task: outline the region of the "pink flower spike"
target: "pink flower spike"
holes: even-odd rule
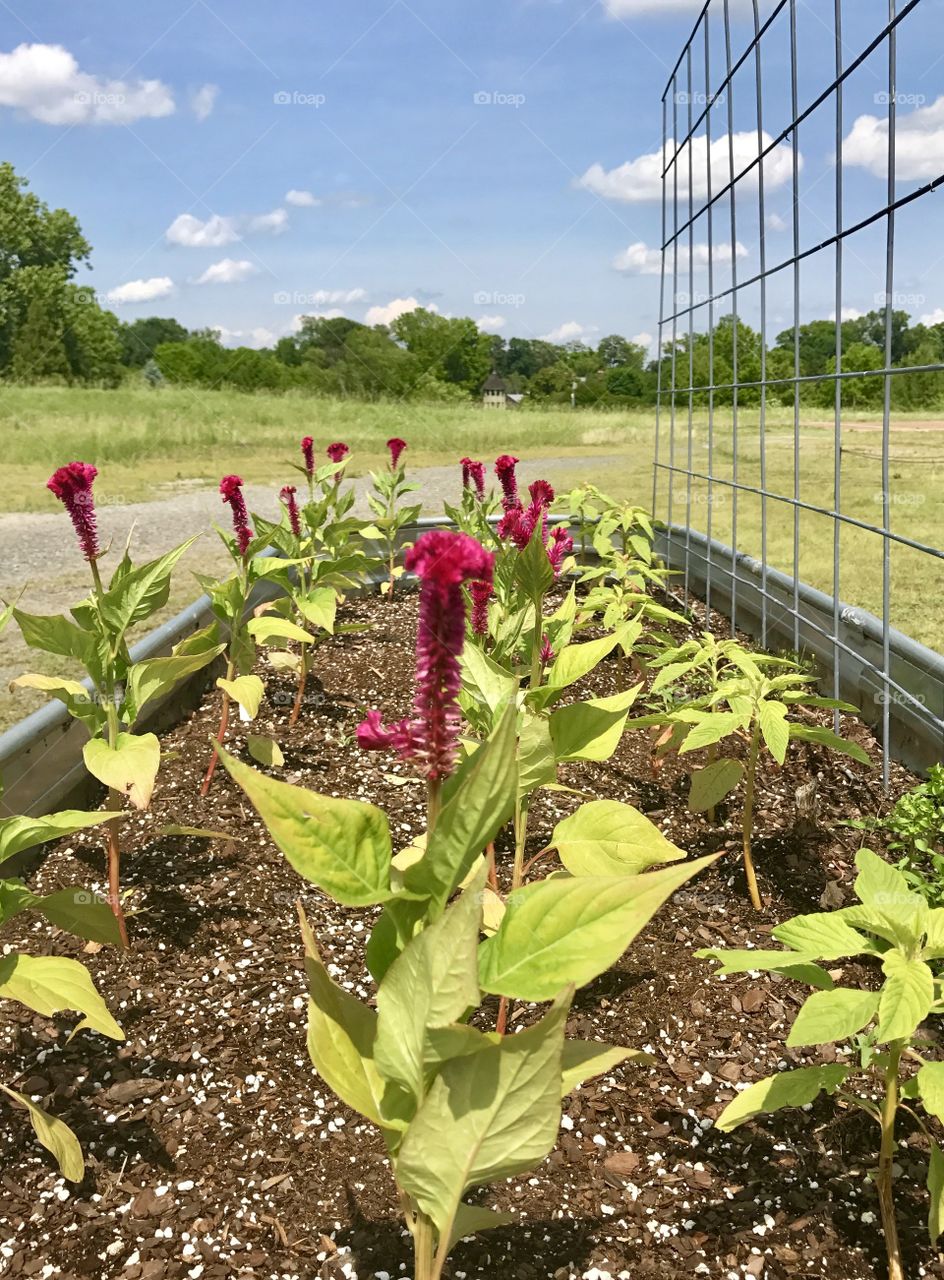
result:
[[[72,522],[84,557],[90,562],[96,560],[99,554],[96,515],[92,490],[93,483],[98,473],[93,465],[76,460],[57,470],[47,483],[47,487],[63,504]]]
[[[390,452],[391,469],[397,469],[401,455],[407,447],[407,442],[398,437],[393,437],[387,441],[387,447]]]
[[[485,497],[485,467],[482,462],[473,460],[468,457],[461,459],[463,482],[463,489],[473,489],[478,500],[483,501]]]
[[[303,455],[306,473],[310,480],[313,476],[315,467],[314,458],[314,439],[310,436],[305,436],[301,442],[301,448]]]
[[[488,635],[488,606],[493,593],[493,584],[489,581],[473,581],[470,585],[470,590],[473,606],[471,616],[471,624],[473,633],[480,635]]]
[[[219,490],[224,502],[229,504],[232,511],[234,531],[240,555],[245,555],[254,533],[249,525],[248,512],[242,490],[243,481],[238,475],[229,475],[222,479]]]
[[[515,469],[520,459],[506,454],[499,457],[495,463],[495,471],[503,492],[503,506],[506,512],[512,508],[520,506]]]
[[[366,750],[395,749],[404,753],[408,753],[411,743],[410,725],[408,720],[399,721],[388,727],[383,725],[381,714],[378,710],[372,710],[367,713],[366,719],[357,726],[356,735],[359,747]]]
[[[298,538],[301,534],[301,529],[299,513],[296,497],[297,490],[295,486],[287,485],[280,490],[280,499],[286,507],[293,535]]]
[[[533,504],[548,508],[553,504],[555,496],[554,490],[550,483],[545,480],[538,479],[529,486],[529,493],[532,499]]]
[[[540,653],[540,658],[542,665],[547,666],[554,662],[556,656],[551,646],[549,638],[545,633],[542,638],[542,647]]]
[[[574,541],[565,525],[557,525],[551,532],[548,550],[548,556],[556,579],[560,575],[564,559],[573,551]]]
[[[350,451],[347,445],[339,441],[328,446],[326,452],[331,462],[336,464],[344,460],[348,455]]]

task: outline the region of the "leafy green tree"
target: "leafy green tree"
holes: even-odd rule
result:
[[[121,346],[121,364],[131,368],[143,368],[153,356],[157,347],[163,343],[184,342],[190,337],[189,331],[174,318],[153,316],[119,324],[119,335]]]

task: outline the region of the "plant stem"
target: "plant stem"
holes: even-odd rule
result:
[[[118,819],[113,819],[106,824],[108,882],[109,886],[109,904],[117,924],[122,948],[129,948],[129,939],[126,920],[121,903],[120,880],[120,840]],[[109,810],[117,811],[120,807],[120,799],[118,793],[110,787],[107,806]]]
[[[427,786],[427,842],[431,836],[440,813],[442,804],[442,779],[428,779]]]
[[[486,858],[488,869],[488,884],[497,894],[498,890],[498,885],[496,861],[496,855],[494,842],[490,842],[486,849]]]
[[[760,722],[755,718],[754,723],[746,779],[746,788],[742,824],[744,867],[752,903],[756,910],[762,910],[762,902],[759,891],[753,862],[751,845],[756,769],[760,748]]]
[[[441,1268],[436,1266],[435,1258],[436,1244],[436,1236],[434,1224],[421,1210],[414,1209],[412,1232],[414,1240],[414,1280],[435,1280],[440,1273]]]
[[[230,700],[226,689],[221,689],[222,702],[220,723],[216,739],[216,743],[223,744],[228,726]],[[214,745],[208,768],[199,794],[203,797],[207,795],[213,778],[218,760],[218,753]],[[232,680],[234,673],[234,664],[231,658],[227,665],[226,681]]]
[[[717,759],[717,744],[710,744],[707,750],[708,765],[714,764]],[[714,826],[716,822],[716,806],[712,805],[707,809],[707,818],[709,823]]]
[[[524,876],[524,864],[528,831],[528,797],[519,797],[516,802],[514,822],[515,826],[515,853],[512,886],[512,892],[516,891],[521,886]]]
[[[305,644],[301,646],[299,677],[296,696],[289,722],[290,727],[296,725],[299,719],[306,689],[308,673],[308,648]]]
[[[496,1020],[496,1032],[500,1035],[506,1035],[509,1007],[509,999],[505,996],[501,996]]]
[[[530,688],[533,690],[540,687],[542,670],[541,653],[543,642],[543,596],[539,595],[534,599],[535,619],[532,646],[530,680]]]
[[[896,1145],[894,1133],[899,1099],[899,1088],[898,1075],[903,1046],[901,1040],[890,1044],[888,1062],[885,1073],[885,1094],[881,1116],[882,1138],[877,1183],[881,1216],[886,1244],[889,1280],[904,1280],[904,1276],[893,1196],[893,1167]]]

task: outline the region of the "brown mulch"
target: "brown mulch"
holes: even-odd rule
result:
[[[381,1139],[321,1085],[305,1049],[305,987],[294,903],[301,896],[333,976],[366,1000],[373,994],[362,953],[376,912],[340,909],[291,871],[242,795],[221,769],[205,802],[197,794],[218,712],[217,694],[209,692],[198,712],[165,737],[166,758],[151,813],[126,823],[123,883],[136,891],[131,952],[92,948],[23,915],[6,928],[6,944],[82,957],[128,1035],[121,1046],[84,1031],[67,1044],[70,1019],[44,1019],[6,1001],[0,1022],[0,1076],[70,1121],[87,1151],[87,1178],[77,1187],[63,1181],[21,1114],[4,1105],[0,1149],[0,1275],[163,1280],[398,1278],[411,1274],[411,1257]],[[849,902],[860,834],[838,823],[886,807],[877,773],[811,745],[795,746],[784,769],[764,765],[758,795],[756,860],[767,908],[752,912],[740,870],[737,803],[719,811],[715,827],[686,810],[687,770],[672,760],[654,775],[646,733],[636,731],[606,764],[565,767],[561,779],[588,797],[611,797],[636,805],[692,855],[724,849],[728,856],[675,896],[612,969],[577,995],[569,1033],[649,1049],[657,1065],[620,1068],[567,1099],[558,1149],[535,1172],[483,1190],[482,1203],[517,1214],[520,1224],[457,1246],[447,1274],[455,1280],[789,1277],[872,1280],[884,1274],[877,1199],[868,1174],[876,1159],[877,1132],[863,1115],[826,1101],[721,1135],[711,1125],[734,1091],[798,1058],[783,1048],[787,1030],[806,992],[794,983],[764,974],[717,979],[693,951],[710,945],[763,945],[772,926],[793,914]],[[289,731],[290,685],[269,673],[269,702],[252,731],[277,737],[286,756],[279,776],[322,792],[372,801],[388,811],[396,845],[405,845],[424,828],[424,787],[392,757],[358,752],[353,732],[366,706],[394,716],[408,711],[412,691],[415,600],[406,596],[390,605],[371,599],[346,604],[344,619],[369,623],[369,631],[328,641],[318,652],[316,680],[298,729]],[[944,1259],[926,1243],[925,1152],[903,1119],[898,1201],[909,1273],[944,1277]],[[52,849],[33,881],[38,890],[79,883],[105,887],[100,837],[88,832]],[[580,797],[544,792],[534,804],[531,831],[534,853]],[[610,694],[636,680],[627,662],[614,656],[581,684],[579,696]],[[148,833],[165,822],[227,831],[230,841],[158,838]],[[796,791],[813,783],[818,821],[811,835],[796,820]],[[869,730],[846,717],[843,730],[878,754]],[[893,766],[892,798],[916,781]],[[244,756],[244,726],[235,725],[229,745]]]

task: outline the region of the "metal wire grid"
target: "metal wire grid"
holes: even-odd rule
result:
[[[653,508],[657,516],[660,488],[665,492],[667,525],[676,522],[676,478],[684,482],[684,592],[689,593],[693,481],[706,482],[707,604],[710,609],[711,574],[720,572],[730,583],[732,633],[737,627],[738,494],[745,493],[761,500],[761,642],[766,644],[771,597],[768,591],[768,503],[785,504],[792,509],[793,647],[799,652],[801,626],[812,627],[831,644],[833,687],[838,697],[841,653],[849,648],[840,639],[841,576],[840,533],[845,525],[882,539],[882,668],[866,663],[882,684],[883,779],[888,783],[890,696],[906,702],[944,738],[944,722],[890,677],[891,545],[898,544],[942,561],[944,550],[891,530],[891,379],[944,370],[944,364],[893,367],[893,331],[896,212],[944,184],[944,174],[899,196],[896,184],[896,156],[898,28],[923,0],[888,0],[888,21],[854,58],[844,60],[843,0],[776,0],[762,22],[759,0],[752,0],[753,36],[736,56],[730,0],[707,0],[668,80],[662,99],[663,129],[662,272],[660,293],[659,366]],[[844,89],[851,75],[884,44],[887,52],[888,143],[885,205],[851,224],[845,225],[843,190]],[[843,371],[843,251],[846,239],[885,220],[884,367],[866,372]],[[842,510],[842,422],[844,385],[867,376],[883,378],[881,465],[883,522],[879,526]],[[800,249],[800,126],[832,97],[835,117],[835,232],[813,246]],[[801,264],[833,249],[835,260],[835,372],[800,375]],[[829,508],[804,499],[801,493],[800,450],[801,386],[830,380],[834,384],[833,501]],[[831,632],[800,611],[801,515],[805,511],[832,521],[833,613]],[[762,48],[785,9],[789,28],[790,122],[776,135],[765,141]],[[797,5],[813,8],[833,32],[834,72],[831,82],[800,108]],[[792,253],[768,265],[765,176],[766,159],[786,142],[791,153]],[[772,492],[767,481],[767,406],[769,389],[793,386],[793,493]],[[768,282],[778,273],[792,271],[793,376],[768,378],[767,358]],[[757,154],[736,169],[734,94],[736,75],[754,60]],[[739,377],[739,301],[745,289],[759,289],[760,377],[747,380]],[[743,484],[738,475],[740,396],[747,390],[758,393],[759,485]],[[738,199],[756,201],[760,269],[746,279],[738,279]],[[730,563],[712,561],[714,486],[730,491]],[[715,327],[720,303],[733,317],[731,382],[715,382]],[[730,395],[731,476],[715,472],[717,393]],[[716,219],[729,220],[731,285],[715,291]],[[696,395],[707,398],[707,471],[694,468],[694,411]],[[728,149],[724,180],[716,184],[712,166],[713,117],[723,116]],[[707,318],[708,381],[696,384],[694,374],[695,321]],[[696,226],[704,227],[707,241],[707,295],[699,299],[694,288]],[[706,164],[704,200],[695,204],[695,143],[703,129]],[[724,69],[716,84],[713,78],[711,35],[723,23]],[[679,307],[680,246],[687,239],[688,296]],[[695,112],[695,66],[703,73],[704,109]],[[687,337],[687,379],[679,362],[679,333]],[[679,103],[687,104],[683,135],[679,136]],[[671,357],[662,358],[667,340],[671,340]],[[687,193],[679,190],[687,166]],[[662,438],[668,416],[668,449]]]

